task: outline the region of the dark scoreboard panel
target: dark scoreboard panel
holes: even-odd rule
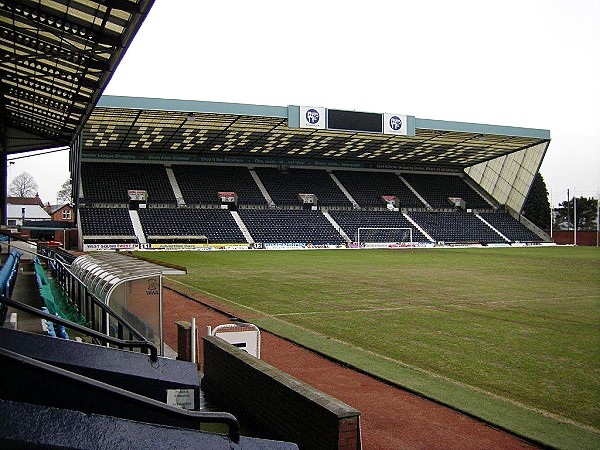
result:
[[[383,125],[382,114],[378,113],[371,113],[339,110],[327,109],[327,129],[362,132],[383,133]]]

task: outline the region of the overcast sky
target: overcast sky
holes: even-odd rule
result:
[[[372,112],[395,112],[430,119],[548,129],[552,139],[541,170],[555,204],[566,199],[567,188],[579,196],[597,196],[600,186],[600,0],[589,0],[425,1],[327,1],[318,2],[157,0],[106,89],[104,94],[272,105],[307,105]],[[57,189],[68,177],[68,151],[49,156],[17,160],[9,170],[9,178],[28,170],[38,182],[42,199],[54,203]]]

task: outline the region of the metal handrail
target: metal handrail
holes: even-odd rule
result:
[[[228,425],[228,436],[235,443],[239,443],[240,437],[240,428],[238,420],[232,414],[224,412],[214,412],[192,411],[168,405],[159,401],[79,374],[63,369],[6,349],[0,348],[0,355],[27,366],[36,368],[46,372],[50,372],[60,377],[67,378],[75,382],[125,398],[131,402],[139,404],[149,409],[158,410],[160,413],[177,418],[197,420],[201,423],[222,423]]]
[[[91,292],[82,280],[68,267],[66,263],[54,257],[53,249],[47,248],[52,256],[43,255],[35,253],[37,256],[41,256],[49,261],[53,261],[68,273],[84,290],[85,297],[90,299],[94,306],[98,307],[106,314],[117,321],[119,325],[123,327],[130,335],[135,337],[141,341],[146,342],[150,345],[155,345],[145,337],[136,329],[123,318],[113,311],[110,307],[97,297],[95,293]],[[103,335],[107,337],[108,333]]]
[[[115,312],[92,292],[88,288],[82,280],[68,267],[66,263],[56,258],[53,249],[49,247],[44,247],[50,254],[50,256],[25,249],[18,249],[35,256],[43,258],[48,262],[53,261],[62,267],[83,289],[83,294],[86,299],[89,298],[94,306],[98,307],[108,316],[117,321],[118,325],[128,332],[130,336],[136,337],[140,341],[127,341],[120,339],[111,337],[106,329],[104,334],[90,328],[84,327],[85,331],[80,331],[86,335],[91,336],[108,343],[119,342],[124,344],[114,344],[118,346],[123,345],[131,348],[150,349],[151,356],[155,361],[158,351],[154,343],[150,341],[128,322]],[[67,325],[60,322],[55,316],[50,316],[52,321],[60,324],[77,331],[80,326],[71,322]],[[43,311],[34,308],[34,312],[28,311],[34,314],[44,314]],[[16,239],[21,241],[28,242],[22,239]],[[3,246],[8,244],[0,242]],[[23,306],[29,306],[24,304],[19,304]]]
[[[80,278],[78,278],[66,264],[61,261],[54,259],[55,263],[56,262],[85,289],[85,292],[89,297],[93,303],[120,323],[130,334],[143,341],[151,343],[141,333],[115,312],[105,303],[97,297],[95,293],[91,292]]]
[[[20,310],[55,323],[59,324],[88,336],[94,337],[100,341],[118,346],[137,348],[144,349],[150,352],[150,357],[152,361],[158,360],[158,351],[154,343],[146,340],[138,341],[123,340],[80,325],[63,318],[46,313],[36,308],[5,297],[1,297],[1,302]]]

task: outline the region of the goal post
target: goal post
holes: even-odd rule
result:
[[[356,235],[356,241],[359,247],[382,247],[405,246],[413,246],[413,230],[409,227],[399,228],[367,227],[358,227]]]

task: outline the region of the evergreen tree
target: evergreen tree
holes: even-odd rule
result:
[[[541,174],[538,172],[535,177],[529,194],[523,209],[523,213],[529,220],[542,229],[546,230],[550,228],[550,224],[551,212],[548,193],[545,182]]]
[[[597,202],[598,200],[592,197],[576,197],[577,220],[576,220],[578,229],[587,230],[596,230],[597,212]]]
[[[576,218],[578,230],[595,230],[597,227],[597,204],[598,200],[594,198],[578,197],[576,199],[572,198],[568,201],[561,202],[556,210],[556,220],[558,228],[569,229],[573,229],[575,218],[575,204],[577,211]]]

